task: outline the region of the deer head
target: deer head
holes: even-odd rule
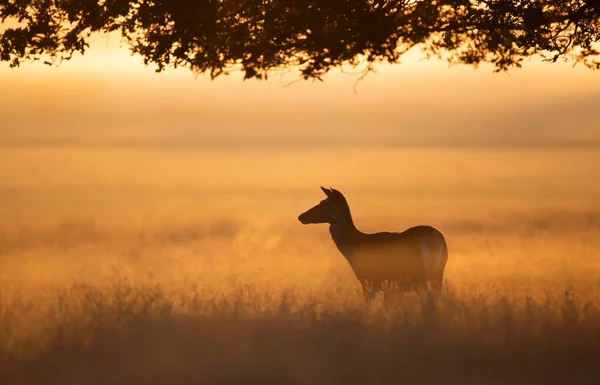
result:
[[[304,224],[309,224],[326,223],[333,224],[350,217],[348,205],[345,198],[338,190],[321,187],[327,198],[323,200],[317,205],[302,214],[298,217],[299,221]]]

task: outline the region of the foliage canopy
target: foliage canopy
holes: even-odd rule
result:
[[[368,67],[379,62],[398,63],[403,54],[417,45],[429,56],[441,57],[451,63],[477,65],[481,63],[492,63],[497,71],[505,71],[512,67],[520,67],[525,58],[538,55],[549,61],[566,60],[596,69],[600,68],[600,0],[243,0],[0,0],[0,18],[5,25],[0,33],[0,59],[15,67],[28,60],[41,60],[50,65],[72,57],[74,52],[85,53],[91,33],[119,31],[129,45],[132,52],[143,57],[145,64],[156,64],[158,73],[169,67],[186,67],[197,73],[207,73],[213,78],[240,68],[245,74],[244,78],[266,78],[269,73],[290,68],[299,69],[304,79],[318,79],[330,70],[346,64],[355,65],[365,61]]]

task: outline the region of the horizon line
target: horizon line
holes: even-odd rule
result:
[[[515,149],[592,149],[600,147],[600,139],[554,138],[443,138],[391,138],[387,139],[355,138],[340,141],[329,138],[319,139],[274,137],[276,138],[247,138],[243,139],[227,138],[196,139],[182,138],[165,139],[161,138],[144,139],[138,138],[95,139],[75,138],[0,138],[0,148],[33,148],[37,147],[48,148],[93,148],[172,149],[192,150],[197,149],[246,150],[258,149],[312,149],[345,148],[350,149],[367,148],[455,148],[476,149],[480,148]]]

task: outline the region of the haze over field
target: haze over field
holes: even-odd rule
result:
[[[417,143],[460,143],[489,144],[545,142],[552,139],[599,141],[597,100],[600,96],[600,81],[596,73],[584,67],[560,63],[550,64],[531,60],[522,69],[495,75],[489,65],[476,70],[468,66],[449,67],[444,62],[419,60],[424,56],[417,50],[408,54],[400,66],[375,66],[378,73],[371,73],[357,85],[357,94],[353,94],[353,86],[359,75],[331,72],[324,83],[300,82],[283,87],[298,78],[296,74],[288,73],[265,82],[242,81],[239,72],[213,80],[201,76],[194,81],[194,75],[184,69],[155,74],[152,67],[145,68],[139,58],[130,56],[125,48],[119,48],[118,36],[102,37],[92,38],[92,46],[85,56],[78,55],[57,68],[35,63],[13,70],[0,68],[3,92],[0,96],[0,112],[3,117],[0,136],[4,143],[52,140],[52,143],[76,140],[112,145],[116,143],[164,145],[250,146],[260,144],[274,146],[327,146],[379,144],[413,145]],[[346,68],[345,72],[357,73],[360,69]]]
[[[157,75],[106,37],[97,39],[89,53],[55,69],[35,64],[16,69],[0,68],[0,368],[1,383],[144,383],[217,383],[249,381],[307,384],[358,383],[514,383],[591,383],[598,352],[600,309],[600,108],[599,73],[570,65],[534,63],[508,74],[492,74],[490,68],[447,67],[445,63],[417,61],[414,54],[397,67],[380,66],[352,91],[357,75],[329,74],[323,83],[294,83],[294,73],[262,83],[242,81],[237,75],[211,82],[179,70]],[[296,217],[324,198],[319,185],[335,187],[347,196],[357,226],[365,232],[400,231],[417,224],[432,224],[446,235],[450,251],[443,300],[435,322],[422,321],[414,294],[389,302],[364,303],[349,266],[335,248],[325,225],[301,226]]]

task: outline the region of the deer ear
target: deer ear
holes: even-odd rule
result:
[[[332,195],[332,191],[325,188],[321,186],[322,191],[329,197]]]

